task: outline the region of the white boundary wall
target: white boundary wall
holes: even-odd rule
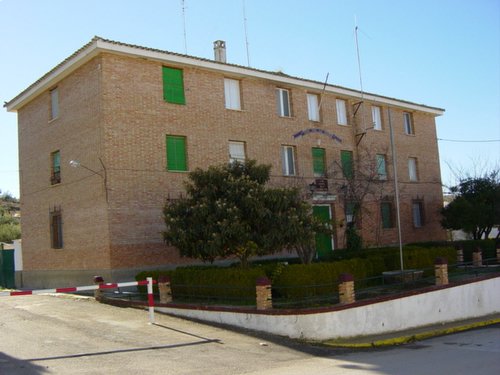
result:
[[[295,338],[300,338],[312,340],[321,340],[361,336],[400,331],[405,329],[478,317],[500,312],[500,277],[433,291],[416,295],[335,311],[294,315],[274,315],[259,313],[196,310],[162,307],[157,307],[158,311],[173,315],[230,325]]]

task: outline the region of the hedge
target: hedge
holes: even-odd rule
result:
[[[153,277],[156,281],[159,276],[170,276],[173,299],[177,301],[188,301],[192,302],[197,301],[238,304],[255,304],[255,292],[256,278],[266,276],[264,270],[257,268],[246,269],[206,267],[185,267],[167,271],[147,271],[139,273],[136,277],[136,280],[143,280],[148,277]],[[158,289],[156,285],[153,292],[158,295]],[[144,286],[140,292],[145,293]]]
[[[368,249],[356,252],[356,257],[351,257],[352,254],[343,254],[348,259],[304,265],[303,264],[267,263],[247,269],[243,269],[231,267],[187,267],[164,271],[150,271],[142,272],[136,276],[136,280],[143,280],[147,277],[153,277],[156,281],[160,275],[171,276],[172,295],[175,301],[203,301],[208,303],[249,304],[255,304],[255,284],[258,277],[266,276],[271,279],[274,297],[286,299],[301,299],[329,295],[336,295],[339,276],[343,273],[351,274],[358,280],[381,276],[383,271],[400,270],[400,257],[399,248],[383,248],[381,249]],[[436,257],[445,257],[451,265],[456,263],[456,250],[452,247],[429,246],[428,247],[410,246],[405,246],[403,250],[404,264],[404,269],[425,269],[427,274],[431,274]],[[346,249],[339,252],[350,253]],[[157,293],[157,287],[153,290]]]

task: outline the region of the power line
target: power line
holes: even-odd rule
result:
[[[481,143],[496,142],[500,142],[500,139],[494,140],[496,139],[490,140],[457,140],[449,139],[437,138],[438,141],[458,142],[471,143]]]

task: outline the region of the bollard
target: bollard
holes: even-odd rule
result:
[[[473,266],[476,267],[481,267],[482,265],[482,252],[480,247],[477,247],[474,251],[472,255],[473,261]]]
[[[257,310],[265,310],[272,309],[272,294],[271,281],[266,277],[259,277],[256,281],[256,306]]]
[[[94,296],[96,300],[97,301],[101,301],[103,296],[103,292],[102,289],[96,289],[94,292]],[[94,276],[94,284],[99,286],[103,284],[104,284],[104,280],[102,276]]]
[[[347,304],[355,302],[354,279],[352,275],[344,273],[340,275],[339,280],[339,300],[340,304]]]
[[[152,277],[147,277],[147,283],[148,303],[148,308],[149,312],[150,324],[154,324],[155,322],[154,298],[153,291],[153,281]]]
[[[448,276],[448,262],[446,258],[442,257],[438,257],[435,261],[435,285],[446,285],[449,283]]]
[[[463,250],[462,246],[458,245],[456,246],[457,256],[457,264],[460,265],[464,263],[464,257]]]
[[[165,304],[172,302],[171,280],[170,276],[160,276],[158,279],[158,283],[159,293],[160,303]]]

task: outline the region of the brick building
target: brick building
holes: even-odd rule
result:
[[[442,197],[435,120],[445,110],[400,100],[290,76],[225,63],[225,44],[219,41],[214,44],[215,61],[120,43],[96,37],[6,104],[7,110],[17,112],[18,119],[24,265],[23,281],[29,287],[45,287],[88,282],[93,275],[101,273],[108,281],[128,278],[139,269],[178,265],[190,261],[179,257],[177,250],[164,246],[161,233],[164,229],[162,209],[166,199],[174,199],[182,193],[186,172],[235,159],[252,159],[272,165],[272,184],[300,186],[314,205],[314,214],[336,219],[336,236],[318,239],[319,254],[343,247],[345,227],[356,217],[355,222],[367,245],[397,244],[396,214],[393,161],[390,138],[390,124],[394,130],[403,242],[445,239],[445,234],[439,223],[438,211],[442,205]]]

